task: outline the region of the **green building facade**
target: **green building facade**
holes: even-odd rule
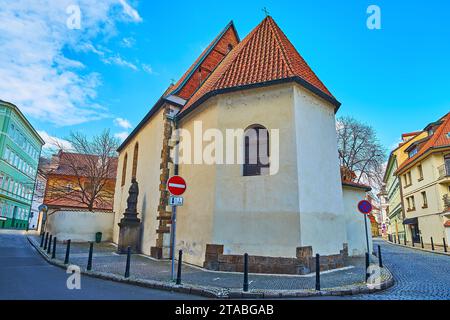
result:
[[[11,103],[0,100],[0,228],[19,229],[27,229],[30,216],[30,211],[37,174],[39,158],[44,141],[21,112],[18,107]]]

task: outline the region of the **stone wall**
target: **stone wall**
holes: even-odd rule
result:
[[[312,255],[313,251],[311,246],[305,247],[297,247],[296,258],[257,256],[249,256],[249,273],[280,274],[307,274],[315,271],[315,256]],[[244,255],[223,254],[224,250],[224,245],[207,244],[204,264],[204,268],[217,271],[236,272],[243,272],[244,260]],[[344,267],[345,263],[345,258],[348,257],[348,247],[345,243],[339,254],[323,256],[320,257],[320,269],[323,271]]]
[[[80,242],[95,241],[95,234],[98,232],[102,232],[102,241],[111,241],[112,239],[114,215],[113,212],[101,211],[92,212],[79,210],[62,209],[60,210],[50,210],[48,216],[45,226],[45,231],[55,236],[60,240],[66,240],[70,239],[74,242]]]

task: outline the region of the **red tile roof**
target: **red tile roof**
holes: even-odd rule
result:
[[[345,186],[362,189],[366,191],[367,192],[371,191],[373,189],[369,186],[364,184],[358,183],[352,181],[346,180],[342,180],[342,185]]]
[[[228,53],[228,45],[235,47],[239,42],[239,38],[233,22],[231,21],[213,41],[208,46],[179,80],[170,90],[166,96],[174,94],[186,100],[190,98],[195,91],[199,88],[203,80],[207,78]],[[199,73],[201,77],[197,77]]]
[[[96,164],[100,159],[100,157],[93,155],[74,153],[70,153],[61,151],[52,158],[50,166],[52,168],[47,170],[47,175],[55,175],[74,176],[76,175],[85,177],[89,177],[90,173],[94,172],[94,168],[88,168]],[[107,173],[107,179],[116,179],[116,176],[118,160],[116,157],[112,157],[108,160],[112,162]],[[75,166],[76,164],[76,170],[74,166]]]
[[[403,162],[396,172],[396,175],[400,173],[412,163],[421,157],[427,152],[432,149],[443,147],[450,146],[450,139],[448,135],[450,131],[450,113],[448,113],[439,120],[443,122],[437,127],[437,128],[433,135],[429,137],[428,141],[421,146],[417,154]]]
[[[224,89],[245,87],[246,86],[271,82],[278,80],[282,80],[298,78],[305,82],[312,89],[321,93],[326,97],[333,101],[338,106],[339,104],[330,92],[311,69],[292,44],[278,26],[273,19],[269,16],[262,21],[241,43],[232,50],[200,88],[191,98],[182,110],[183,113],[203,98],[210,94]]]
[[[291,81],[299,83],[304,87],[330,102],[337,108],[341,105],[320,80],[307,64],[271,17],[266,17],[241,43],[232,22],[217,36],[184,74],[176,84],[169,87],[163,95],[121,145],[118,149],[119,153],[163,105],[166,98],[173,94],[188,101],[180,112],[181,117],[208,98],[223,91],[243,89],[251,86],[272,84],[283,81]],[[233,48],[229,53],[224,47],[232,43]]]

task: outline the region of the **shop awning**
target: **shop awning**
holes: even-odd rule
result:
[[[418,218],[416,217],[417,218],[413,218],[405,219],[403,222],[404,225],[409,225],[418,224]]]

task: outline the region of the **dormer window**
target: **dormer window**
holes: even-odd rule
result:
[[[417,154],[418,152],[418,150],[416,146],[415,148],[410,151],[409,154],[409,158],[411,158]]]
[[[229,52],[233,49],[233,45],[232,44],[228,44],[228,52]]]

